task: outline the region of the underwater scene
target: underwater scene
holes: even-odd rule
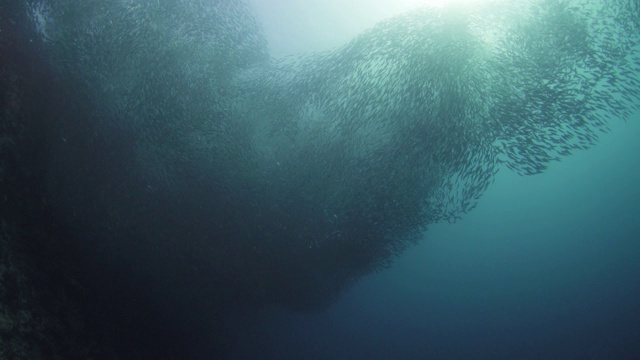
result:
[[[0,359],[640,359],[640,21],[640,0],[348,0],[55,0],[2,0],[0,10]]]

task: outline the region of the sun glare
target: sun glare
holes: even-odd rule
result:
[[[471,6],[476,5],[483,2],[487,2],[491,0],[409,0],[414,5],[443,6],[448,5],[467,6]]]

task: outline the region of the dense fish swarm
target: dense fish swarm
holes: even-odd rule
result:
[[[521,174],[541,173],[550,162],[593,145],[612,118],[625,118],[636,110],[640,89],[640,6],[638,1],[541,0],[490,2],[472,9],[453,6],[423,9],[388,19],[336,50],[273,60],[259,25],[243,1],[215,1],[59,0],[51,2],[25,1],[33,30],[39,35],[34,45],[55,83],[55,98],[40,115],[47,120],[46,198],[61,222],[72,228],[73,247],[104,285],[139,291],[137,296],[180,327],[211,321],[228,309],[251,308],[274,303],[302,310],[323,309],[348,286],[365,274],[384,268],[436,221],[454,221],[473,207],[502,165]],[[7,109],[3,122],[13,116]]]

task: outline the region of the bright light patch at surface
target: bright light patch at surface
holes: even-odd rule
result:
[[[477,6],[495,2],[498,0],[309,0],[305,1],[293,0],[248,0],[255,14],[262,25],[268,40],[272,55],[276,57],[286,55],[329,50],[344,44],[353,39],[367,29],[371,28],[383,20],[425,7],[435,7],[452,6],[456,8],[469,9]]]
[[[420,5],[437,6],[453,5],[462,6],[471,6],[478,5],[482,3],[486,3],[492,0],[409,0],[407,1],[413,5],[420,6]]]

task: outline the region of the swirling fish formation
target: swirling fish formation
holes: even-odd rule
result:
[[[420,238],[430,223],[455,220],[473,208],[501,166],[525,175],[543,172],[549,163],[593,145],[612,119],[628,117],[637,107],[640,90],[640,6],[638,1],[535,0],[487,3],[471,10],[455,6],[427,8],[385,20],[338,49],[283,59],[270,58],[265,37],[247,5],[239,1],[207,1],[61,0],[49,3],[27,2],[34,25],[41,35],[47,61],[66,92],[50,138],[48,194],[61,217],[79,234],[76,246],[85,257],[150,293],[167,312],[203,314],[218,309],[280,304],[299,310],[323,309],[363,275],[386,268],[395,257]]]

